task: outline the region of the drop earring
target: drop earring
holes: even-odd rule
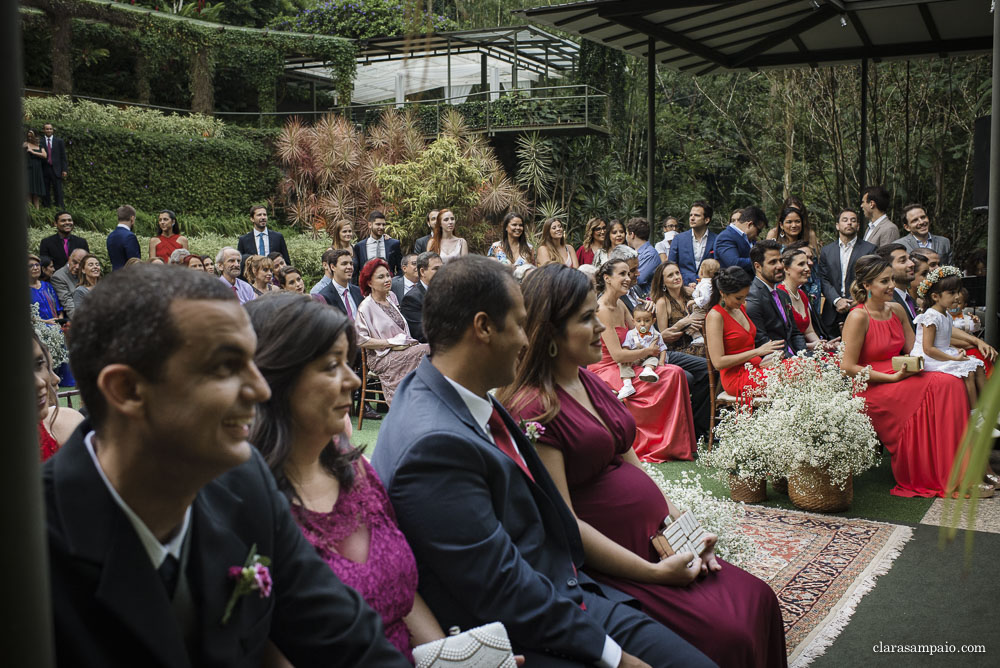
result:
[[[551,341],[549,347],[548,353],[550,357],[555,358],[558,354],[558,349],[557,345],[555,341]]]

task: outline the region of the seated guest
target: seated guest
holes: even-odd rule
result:
[[[506,411],[490,397],[489,390],[513,382],[519,355],[528,342],[523,327],[526,315],[521,293],[510,273],[486,258],[467,256],[442,267],[426,297],[424,324],[433,353],[401,385],[394,405],[380,431],[372,462],[386,488],[400,526],[417,559],[421,595],[443,627],[471,628],[494,620],[504,623],[515,651],[525,654],[526,666],[547,668],[577,666],[706,666],[714,664],[677,635],[630,605],[632,599],[578,571],[584,557],[578,524],[527,438]]]
[[[432,228],[432,236],[427,245],[427,251],[438,253],[441,257],[442,262],[447,262],[455,258],[468,254],[468,245],[465,239],[455,235],[456,222],[455,213],[450,209],[446,208],[439,211]]]
[[[536,260],[539,267],[552,263],[560,263],[573,268],[577,268],[579,264],[575,251],[566,238],[565,227],[559,219],[551,218],[546,220],[543,226],[541,242],[536,252]]]
[[[349,255],[351,253],[350,249],[328,249],[322,254],[321,261],[321,266],[323,271],[323,275],[320,279],[310,290],[310,294],[318,294],[332,282],[335,263],[333,259],[336,250],[348,250]],[[341,254],[337,254],[337,257],[341,257]],[[353,269],[353,260],[352,262],[352,271]]]
[[[785,352],[789,355],[794,355],[807,347],[805,338],[796,326],[792,316],[790,299],[787,293],[776,288],[784,278],[784,272],[779,244],[773,240],[765,240],[756,244],[751,251],[751,258],[756,275],[751,285],[745,305],[746,312],[755,325],[757,332],[757,345],[761,345],[764,341],[781,341],[785,343]]]
[[[586,225],[582,242],[576,253],[577,257],[577,267],[588,265],[598,267],[607,260],[607,238],[608,223],[602,218],[591,218]]]
[[[428,251],[420,254],[416,259],[417,277],[417,283],[404,297],[400,304],[399,308],[407,323],[411,336],[421,343],[426,343],[422,325],[422,310],[423,300],[431,280],[443,264],[442,260],[436,253]]]
[[[637,283],[638,277],[638,254],[634,249],[625,244],[619,244],[611,249],[608,258],[608,262],[615,261],[625,261],[628,267],[629,286],[627,291],[621,298],[622,302],[631,314],[635,307],[646,301],[647,295]],[[597,288],[600,289],[600,283]]]
[[[852,297],[860,304],[850,312],[843,329],[844,349],[840,367],[852,377],[869,367],[867,389],[861,394],[865,399],[867,413],[880,440],[891,455],[891,464],[896,483],[890,493],[897,496],[912,497],[945,496],[949,491],[948,480],[969,416],[969,403],[963,383],[959,378],[943,373],[907,369],[893,370],[892,357],[906,354],[914,345],[914,334],[903,306],[894,300],[896,268],[880,255],[868,255],[859,259],[855,267],[856,279],[852,287]],[[992,496],[993,485],[983,485],[976,492],[982,496]]]
[[[781,253],[791,250],[801,250],[806,256],[806,260],[809,270],[809,276],[807,281],[800,287],[806,294],[812,309],[819,313],[822,305],[821,301],[822,297],[822,283],[817,271],[816,262],[816,255],[817,251],[805,240],[801,240],[785,246]],[[817,324],[816,329],[818,333],[822,325],[817,318]]]
[[[645,461],[691,460],[694,452],[695,435],[688,384],[684,370],[669,363],[654,369],[659,379],[657,383],[643,383],[636,388],[636,393],[626,399],[625,404],[637,423],[638,433],[633,446],[639,458]],[[588,367],[617,393],[624,387],[619,371],[619,364],[635,364],[651,356],[659,356],[659,346],[651,346],[637,350],[623,350],[622,345],[628,331],[635,326],[631,316],[620,299],[628,291],[630,284],[628,264],[621,260],[610,260],[598,271],[597,280],[600,291],[598,317],[606,329],[601,336],[602,358]]]
[[[257,666],[269,639],[297,666],[406,666],[410,663],[385,639],[379,618],[355,591],[344,585],[301,534],[263,459],[247,441],[257,404],[268,400],[271,392],[254,363],[256,337],[247,315],[227,285],[202,274],[177,268],[140,265],[112,274],[95,289],[77,315],[70,343],[70,358],[89,417],[44,469],[56,654],[59,666]],[[259,557],[269,558],[268,573],[255,568],[254,589],[242,595],[228,572]]]
[[[419,280],[416,263],[418,255],[413,253],[408,253],[402,256],[401,265],[401,275],[393,277],[392,284],[392,290],[396,297],[398,302],[401,303],[406,294],[418,284]]]
[[[101,279],[102,275],[102,268],[99,260],[96,256],[87,254],[82,260],[80,267],[80,277],[79,282],[73,293],[73,300],[77,310],[83,304],[90,292],[98,283]]]
[[[301,273],[298,269],[289,265],[283,267],[278,271],[277,276],[279,282],[279,286],[282,290],[304,294],[304,282],[302,278]]]
[[[712,292],[713,280],[721,268],[717,260],[708,258],[702,262],[698,272],[699,279],[691,295],[691,300],[685,305],[691,314],[690,324],[686,327],[685,332],[692,337],[692,345],[700,345],[704,351],[704,341],[703,334],[704,322]]]
[[[173,251],[168,259],[165,263],[167,264],[178,265],[183,264],[183,260],[192,254],[186,249],[180,248]],[[162,262],[162,258],[154,258],[158,259]]]
[[[609,221],[608,234],[608,245],[609,249],[614,249],[621,245],[626,245],[626,237],[627,233],[624,223],[617,219],[613,219]]]
[[[913,277],[906,291],[909,296],[914,300],[915,305],[915,309],[918,314],[925,311],[927,305],[924,304],[924,300],[918,296],[918,289],[920,285],[927,276],[931,269],[928,257],[924,254],[923,249],[916,251],[910,251],[909,256],[914,266],[914,270]]]
[[[623,388],[617,393],[617,398],[622,401],[636,393],[632,380],[636,378],[635,367],[641,366],[642,370],[638,375],[638,380],[655,383],[659,381],[659,377],[655,372],[655,368],[665,364],[667,349],[659,333],[654,326],[654,314],[650,311],[645,310],[644,306],[637,306],[632,314],[634,321],[634,328],[630,329],[621,345],[624,350],[634,351],[646,349],[650,347],[659,347],[659,354],[640,360],[638,365],[633,362],[619,363],[619,375],[623,383]],[[523,284],[523,280],[518,280],[519,284]]]
[[[188,254],[180,263],[181,265],[191,269],[204,272],[204,265],[201,256],[197,255],[192,255]]]
[[[838,239],[822,248],[816,272],[820,278],[822,291],[825,297],[822,312],[823,326],[832,337],[839,333],[848,312],[856,305],[850,295],[850,287],[854,279],[854,264],[861,256],[874,253],[876,246],[858,237],[858,213],[852,209],[844,209],[839,213],[836,225]]]
[[[41,279],[41,265],[38,255],[28,254],[28,272],[31,302],[38,305],[39,311],[39,317],[45,324],[54,325],[65,316],[55,291],[51,284]]]
[[[789,245],[802,241],[812,248],[819,248],[816,234],[810,225],[805,211],[802,207],[787,203],[781,210],[778,217],[776,227],[769,230],[766,235],[766,239],[777,240],[784,251]]]
[[[352,255],[350,251],[339,249],[323,253],[329,264],[331,275],[331,282],[325,287],[315,294],[325,299],[327,303],[344,312],[352,322],[355,320],[359,306],[363,298],[362,292],[355,284],[351,282],[354,271],[354,264]]]
[[[52,258],[57,271],[65,265],[73,251],[79,249],[89,253],[89,244],[85,239],[72,233],[75,226],[72,215],[65,211],[58,211],[55,215],[54,222],[56,234],[43,238],[39,246],[39,255],[46,255]]]
[[[372,259],[378,258],[386,260],[392,275],[398,275],[400,271],[400,263],[402,255],[399,241],[388,236],[385,232],[387,223],[385,214],[380,211],[373,211],[368,217],[368,236],[354,245],[353,250],[355,265],[358,269],[362,268]],[[359,279],[355,278],[355,283]]]
[[[188,250],[188,241],[186,237],[180,234],[180,227],[174,212],[164,209],[158,213],[156,227],[156,236],[149,238],[148,257],[160,257],[165,263],[178,264],[170,260],[174,251],[181,249]]]
[[[369,261],[363,268],[359,280],[359,286],[365,298],[359,306],[356,319],[358,342],[362,348],[376,353],[367,357],[369,369],[378,376],[387,402],[390,406],[397,386],[402,379],[419,364],[421,358],[429,352],[427,345],[420,343],[410,335],[410,331],[391,291],[391,273],[387,262],[377,258]]]
[[[689,297],[679,266],[671,261],[659,266],[654,273],[650,298],[655,307],[656,326],[669,350],[689,353],[695,355],[703,355],[703,345],[693,345],[693,338],[687,331],[695,318],[687,313],[686,305]]]
[[[216,258],[216,265],[221,268],[221,275],[219,280],[229,286],[232,291],[242,304],[255,299],[257,295],[252,286],[248,283],[239,278],[240,272],[241,256],[239,251],[230,247],[224,247],[219,252]]]
[[[907,319],[911,329],[914,329],[913,320],[918,313],[915,299],[909,295],[908,290],[914,276],[915,268],[913,260],[909,257],[909,253],[903,245],[898,243],[888,243],[877,248],[875,253],[889,263],[893,271],[892,275],[894,286],[891,299],[903,307],[903,312]]]
[[[209,255],[202,255],[201,257],[203,264],[205,272],[213,275],[213,276],[217,275],[216,266],[213,258]]]
[[[56,270],[51,257],[44,255],[39,255],[39,262],[41,270],[41,279],[46,282],[51,283],[51,279]]]
[[[658,254],[649,242],[650,226],[649,222],[643,218],[631,218],[627,224],[626,240],[628,245],[637,251],[638,259],[638,269],[639,273],[637,284],[647,295],[649,292],[653,274],[661,262]]]
[[[357,354],[354,327],[345,315],[301,296],[287,293],[255,301],[246,307],[257,336],[255,363],[271,389],[271,398],[260,405],[249,440],[260,450],[306,539],[342,582],[355,589],[382,618],[385,637],[406,657],[412,660],[411,646],[444,637],[440,627],[417,593],[417,569],[413,554],[397,525],[384,488],[359,447],[354,449],[342,432],[352,405],[352,394],[361,384],[350,365]]]
[[[280,287],[278,283],[278,272],[287,265],[283,257],[278,251],[272,251],[267,257],[272,261],[272,283],[276,289]]]
[[[583,368],[600,358],[594,342],[604,329],[597,315],[597,300],[585,277],[558,267],[546,267],[534,273],[523,285],[527,322],[528,347],[520,360],[515,381],[497,394],[516,421],[539,421],[546,428],[534,445],[539,457],[574,516],[581,535],[586,574],[639,600],[645,613],[673,630],[721,666],[781,666],[787,663],[781,610],[773,590],[762,580],[714,556],[715,535],[709,535],[701,554],[683,553],[660,560],[650,542],[667,516],[677,518],[679,511],[642,468],[631,446],[636,434],[635,421],[600,378]],[[548,349],[553,342],[557,354],[553,357]]]
[[[785,347],[784,341],[765,341],[759,345],[757,341],[757,330],[744,305],[753,280],[742,268],[734,266],[721,270],[714,280],[714,287],[705,324],[705,340],[712,364],[719,372],[721,385],[726,392],[735,397],[741,397],[746,389],[753,390],[757,387],[755,380],[745,366],[748,362],[754,367],[762,367],[766,356],[768,365],[780,356]]]
[[[432,209],[427,216],[427,225],[430,230],[430,232],[426,235],[417,239],[414,244],[413,251],[414,254],[418,255],[428,250],[428,244],[432,237],[434,224],[437,218],[439,211],[438,209]]]
[[[986,248],[979,247],[970,252],[967,257],[964,272],[965,276],[978,276],[985,277],[987,272],[987,252]]]
[[[513,212],[509,212],[504,218],[501,224],[500,239],[492,244],[487,255],[503,264],[510,265],[515,267],[525,264],[534,264],[534,259],[531,245],[527,239],[527,234],[521,216]]]
[[[949,239],[943,236],[930,234],[930,222],[925,208],[922,204],[912,203],[903,208],[904,224],[904,229],[910,233],[898,239],[897,242],[904,246],[911,253],[917,250],[930,250],[935,252],[943,264],[947,265],[951,263],[951,244]]]
[[[54,372],[49,351],[36,332],[32,331],[33,347],[33,364],[39,423],[38,428],[41,461],[46,461],[67,441],[85,417],[77,411],[68,407],[60,407],[57,394],[59,378]]]
[[[808,261],[806,251],[801,248],[787,250],[780,256],[784,270],[784,279],[777,285],[777,289],[783,291],[789,299],[789,312],[796,327],[805,340],[807,349],[812,350],[818,347],[824,347],[827,343],[816,330],[819,320],[804,289],[811,272],[811,267]],[[840,341],[838,337],[830,343],[831,345]]]
[[[50,282],[64,311],[65,317],[72,318],[75,305],[73,301],[73,292],[77,286],[80,274],[80,266],[83,259],[89,252],[79,247],[71,251],[68,262],[54,273]]]
[[[719,261],[722,268],[733,266],[739,266],[752,275],[754,273],[753,264],[750,258],[750,252],[752,245],[757,238],[759,231],[767,227],[767,219],[763,212],[757,207],[751,206],[742,210],[738,221],[732,222],[716,237],[715,246],[715,258]]]
[[[698,272],[702,262],[706,259],[716,258],[715,244],[717,239],[717,234],[708,230],[713,214],[713,209],[706,201],[698,200],[691,206],[689,214],[689,229],[677,235],[672,242],[667,260],[676,263],[680,268],[686,286],[693,288],[698,280]]]
[[[257,255],[251,255],[246,258],[244,270],[244,278],[250,285],[256,295],[260,296],[267,292],[278,291],[278,288],[272,283],[273,273],[273,262],[269,257]]]
[[[677,236],[679,223],[676,217],[669,216],[661,223],[663,238],[653,246],[660,257],[661,262],[667,262],[669,257],[669,252],[672,241]]]

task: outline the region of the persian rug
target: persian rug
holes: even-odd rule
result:
[[[912,528],[865,520],[821,515],[796,511],[748,505],[743,525],[745,532],[760,544],[766,555],[747,569],[768,583],[776,593],[782,610],[790,666],[794,668],[805,666],[824,653],[847,624],[858,603],[874,586],[877,577],[888,572],[903,546],[912,537]]]

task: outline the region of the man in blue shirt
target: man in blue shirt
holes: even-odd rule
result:
[[[656,269],[661,263],[660,258],[653,245],[649,243],[650,225],[645,218],[633,218],[626,224],[626,241],[630,247],[636,250],[638,254],[638,267],[639,271],[638,282],[639,287],[645,292],[649,292],[652,278]]]

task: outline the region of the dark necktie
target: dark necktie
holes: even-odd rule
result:
[[[157,570],[161,580],[167,592],[168,598],[173,599],[180,573],[179,562],[172,554],[168,554],[163,562]]]
[[[345,306],[345,310],[347,315],[352,322],[354,321],[354,315],[349,296],[349,288],[344,288],[342,294],[343,301]]]
[[[49,165],[53,165],[52,148],[52,141],[50,136],[47,140],[47,161]]]
[[[789,322],[788,317],[782,304],[777,289],[772,290],[772,296],[784,323],[787,327]],[[786,345],[786,350],[789,355],[795,355],[790,345]]]
[[[266,256],[264,238],[264,233],[259,233],[258,237],[259,245],[259,254],[262,256]]]
[[[905,299],[906,305],[911,317],[916,317],[915,306],[915,302],[909,294],[906,294]]]
[[[515,447],[511,438],[495,405],[493,411],[489,419],[488,423],[495,442],[499,449],[513,459],[525,474],[534,482],[534,478],[526,465],[525,461]]]

